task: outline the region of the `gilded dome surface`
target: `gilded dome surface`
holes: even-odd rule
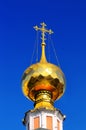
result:
[[[24,73],[22,80],[22,87],[24,95],[28,98],[34,101],[35,101],[35,96],[36,92],[43,90],[46,90],[51,92],[52,96],[52,100],[54,100],[58,99],[63,95],[65,88],[65,80],[64,75],[60,68],[53,64],[49,63],[48,62],[44,63],[39,62],[39,63],[34,64],[27,68],[25,72]]]

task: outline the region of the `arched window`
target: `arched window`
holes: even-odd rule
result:
[[[60,122],[61,121],[57,120],[57,130],[60,130]]]
[[[40,117],[35,117],[34,120],[34,129],[36,129],[40,127],[40,122],[38,121],[40,121],[39,118]]]
[[[46,116],[46,128],[50,130],[53,130],[52,126],[53,126],[52,122],[53,124],[52,120],[52,116]]]

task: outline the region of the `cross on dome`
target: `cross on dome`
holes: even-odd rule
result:
[[[37,26],[34,27],[34,28],[37,32],[39,29],[42,33],[42,39],[41,37],[42,41],[42,44],[45,44],[45,39],[46,41],[45,34],[46,33],[52,34],[53,32],[50,28],[48,31],[45,27],[47,26],[44,22],[39,25],[43,26],[41,28]]]

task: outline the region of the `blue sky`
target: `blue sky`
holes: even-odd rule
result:
[[[86,124],[86,67],[86,2],[82,0],[83,1],[73,0],[42,0],[44,1],[36,0],[27,0],[23,1],[17,0],[4,0],[0,2],[0,100],[1,98],[0,107],[0,130],[26,130],[25,126],[22,125],[21,121],[24,116],[24,113],[28,110],[33,108],[33,103],[25,98],[22,93],[21,88],[21,81],[22,75],[25,69],[30,65],[33,48],[35,42],[36,34],[33,28],[34,25],[40,25],[40,23],[44,21],[48,25],[47,28],[51,28],[54,32],[52,37],[58,58],[62,69],[66,77],[66,90],[64,95],[59,101],[55,102],[55,107],[60,109],[67,117],[64,123],[64,130],[85,130]],[[55,63],[54,56],[52,62]],[[40,48],[40,42],[39,45]]]

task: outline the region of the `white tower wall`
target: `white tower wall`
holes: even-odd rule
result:
[[[63,126],[62,128],[63,124],[63,119],[64,121],[65,117],[58,109],[56,110],[49,110],[41,108],[42,109],[38,109],[30,111],[29,111],[25,114],[24,123],[26,126],[27,130],[37,130],[41,129],[42,130],[42,129],[47,130],[63,130]]]

